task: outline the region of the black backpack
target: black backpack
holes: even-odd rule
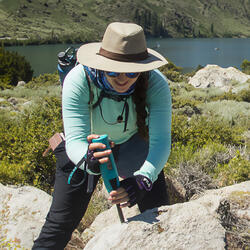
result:
[[[61,84],[62,86],[64,81],[64,80],[69,71],[73,68],[78,64],[77,62],[76,55],[77,49],[73,47],[70,47],[65,50],[66,51],[60,52],[58,54],[58,60],[57,69],[58,71]]]

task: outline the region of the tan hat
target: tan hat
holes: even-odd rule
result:
[[[80,64],[93,68],[106,71],[118,72],[123,73],[148,71],[164,65],[168,63],[164,57],[154,50],[147,48],[144,33],[142,27],[133,23],[125,23],[116,22],[109,24],[104,34],[102,42],[98,43],[91,43],[83,45],[77,50],[77,58]]]

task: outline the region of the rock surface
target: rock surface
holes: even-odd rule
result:
[[[46,216],[51,202],[51,196],[44,192],[36,188],[28,186],[20,187],[15,187],[5,186],[0,183],[0,209],[1,213],[0,238],[1,245],[3,242],[8,243],[9,249],[13,249],[18,246],[23,249],[31,249],[33,244],[33,240],[36,239],[44,222]]]
[[[250,225],[249,208],[250,210],[250,181],[216,190],[212,190],[206,191],[204,195],[188,202],[176,204],[171,206],[164,206],[160,208],[149,210],[142,214],[130,217],[127,217],[128,223],[120,224],[116,214],[116,210],[112,208],[98,216],[95,221],[89,229],[83,233],[82,237],[94,236],[88,243],[84,249],[88,250],[103,249],[101,250],[116,249],[187,249],[198,249],[224,249],[233,243],[226,241],[231,239],[226,234],[234,227],[237,229],[237,225],[244,225],[246,233]],[[241,242],[241,248],[245,246],[250,242]],[[241,197],[240,202],[241,206],[237,202],[239,197]],[[116,223],[113,222],[116,217]],[[234,232],[237,236],[237,230]],[[234,203],[238,205],[233,206]]]
[[[238,83],[242,84],[246,83],[250,78],[250,75],[245,74],[233,67],[226,68],[222,68],[216,65],[207,65],[207,66],[197,72],[194,76],[189,79],[189,84],[192,84],[194,87],[201,88],[216,87],[221,89],[224,91],[230,91],[228,90],[236,91],[241,89],[241,87],[237,87],[233,86],[235,81],[236,82],[240,82]]]
[[[112,249],[190,249],[242,249],[250,244],[249,240],[250,216],[250,181],[220,189],[210,190],[188,202],[181,203],[149,210],[140,215],[136,206],[130,209],[122,209],[127,220],[126,223],[121,224],[115,206],[97,216],[96,220],[92,223],[91,227],[84,231],[79,238],[82,242],[88,242],[84,249],[88,250],[93,249],[103,250]],[[38,235],[42,226],[51,202],[51,196],[44,192],[34,187],[22,187],[4,186],[0,184],[0,209],[1,213],[0,238],[0,248],[3,249],[31,249],[34,240]],[[82,248],[79,247],[71,249],[83,249],[83,245]],[[5,248],[2,246],[9,246]]]
[[[23,86],[27,83],[24,81],[19,81],[17,85],[17,87]]]

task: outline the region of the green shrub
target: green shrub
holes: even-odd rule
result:
[[[174,82],[179,82],[184,80],[184,79],[183,75],[179,72],[174,70],[169,70],[165,72],[164,73],[167,78],[168,79]]]
[[[33,70],[31,68],[30,63],[26,61],[24,57],[20,55],[16,52],[12,52],[4,50],[3,46],[1,49],[0,47],[0,89],[3,89],[10,86],[16,86],[18,82],[22,80],[23,81],[27,82],[31,80],[33,74]]]
[[[26,88],[33,89],[38,89],[42,87],[55,86],[60,86],[59,76],[58,73],[53,73],[55,74],[44,74],[40,75],[37,77],[32,78],[32,80],[25,85]]]
[[[243,162],[247,166],[249,167],[248,153],[245,147],[238,147],[230,145],[223,145],[219,143],[215,142],[210,142],[194,153],[190,161],[194,163],[199,165],[203,171],[204,171],[208,174],[215,179],[218,177],[218,169],[227,168],[230,166],[232,172],[236,173],[231,179],[237,182],[238,178],[242,181],[248,180],[249,176],[245,175],[245,176],[242,175],[242,171],[237,170]],[[245,170],[249,172],[249,168]]]
[[[227,146],[217,142],[210,142],[206,144],[201,148],[194,153],[191,161],[199,164],[203,170],[207,173],[211,173],[210,174],[214,172],[214,168],[219,164],[223,164],[228,163],[230,159],[234,156],[234,153],[230,151],[231,147],[231,146],[227,147]]]
[[[215,170],[215,178],[217,178],[219,182],[220,186],[226,186],[230,185],[244,181],[246,181],[250,179],[250,161],[242,157],[240,153],[238,152],[236,156],[230,160],[228,164],[219,164]]]
[[[237,100],[240,101],[246,102],[250,103],[250,86],[249,88],[242,90],[241,91],[237,93]]]
[[[177,96],[178,97],[173,97],[172,102],[172,108],[176,109],[181,108],[185,106],[195,107],[199,104],[201,103],[195,100],[189,99],[185,99],[181,97]]]
[[[196,149],[193,145],[189,144],[185,145],[182,144],[182,142],[177,142],[172,145],[172,146],[169,158],[167,164],[166,162],[166,167],[165,169],[166,173],[171,175],[175,173],[172,171],[179,167],[179,165],[183,163],[183,162],[187,162],[191,160]]]
[[[242,70],[245,74],[249,74],[250,76],[250,61],[249,61],[245,59],[245,61],[244,59],[241,65]]]
[[[227,97],[224,91],[218,88],[213,87],[209,88],[201,89],[203,88],[196,88],[190,84],[189,84],[185,82],[181,82],[175,83],[171,82],[169,83],[171,91],[171,93],[173,98],[173,102],[175,99],[182,100],[180,99],[189,100],[192,102],[197,101],[197,103],[203,103],[218,100],[226,99]],[[235,99],[241,95],[241,90],[239,93],[234,95],[231,99]]]
[[[201,147],[206,144],[210,141],[218,142],[224,144],[238,145],[242,145],[244,142],[242,138],[243,128],[237,127],[233,127],[226,123],[215,119],[211,119],[211,117],[198,116],[194,116],[189,120],[187,116],[173,114],[172,123],[172,143],[180,142],[184,145],[191,144],[196,149]]]
[[[218,142],[214,142],[210,141],[201,148],[197,149],[191,144],[184,145],[179,142],[174,144],[173,145],[169,159],[164,170],[168,175],[172,176],[182,184],[186,192],[185,197],[187,201],[193,195],[202,192],[207,189],[215,188],[249,180],[250,174],[250,163],[247,152],[244,148],[228,145],[224,145]]]
[[[187,99],[187,96],[189,96],[189,92],[196,89],[190,84],[188,84],[184,82],[179,82],[177,83],[173,82],[169,82],[170,89],[171,91],[172,99],[179,98],[183,97]]]
[[[210,97],[210,101],[227,100],[233,100],[237,101],[250,102],[250,86],[247,88],[243,89],[236,93],[232,92],[233,91],[223,92],[222,94],[215,96],[211,98]]]
[[[1,161],[0,164],[0,175],[1,183],[4,184],[9,184],[16,185],[20,184],[25,183],[25,181],[24,168],[25,164],[21,163],[16,163],[14,164],[7,161]]]
[[[168,79],[174,82],[179,82],[184,80],[184,76],[181,73],[181,67],[176,66],[175,64],[168,59],[167,58],[168,62],[169,63],[163,66],[159,69],[167,78]]]
[[[46,86],[38,88],[37,90],[28,88],[24,86],[16,87],[13,89],[6,89],[0,92],[0,97],[4,97],[6,99],[13,97],[17,99],[18,103],[23,103],[29,101],[33,102],[32,103],[41,101],[43,98],[50,97],[56,97],[61,98],[61,86],[52,86],[53,85],[46,87]]]
[[[0,123],[0,157],[1,161],[0,176],[0,182],[4,184],[11,184],[20,182],[20,184],[34,185],[47,191],[49,191],[54,178],[55,164],[55,160],[53,156],[43,157],[42,154],[48,146],[48,139],[56,132],[62,131],[61,110],[61,100],[58,98],[46,98],[31,110],[26,110],[22,113],[16,116],[14,120],[6,119]]]
[[[47,74],[41,75],[37,77],[32,78],[32,80],[23,86],[19,86],[11,89],[5,89],[1,91],[0,92],[0,97],[2,97],[6,100],[9,98],[15,98],[17,102],[17,105],[13,106],[13,110],[18,111],[22,111],[22,110],[29,105],[22,105],[25,103],[30,105],[29,106],[30,106],[37,102],[41,102],[43,98],[50,97],[54,97],[61,98],[61,93],[62,89],[61,85],[59,81],[59,78],[57,73],[53,73],[55,74]],[[0,116],[3,111],[1,109]],[[3,102],[0,102],[0,106],[1,104]]]

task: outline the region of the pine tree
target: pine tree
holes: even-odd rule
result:
[[[1,49],[0,47],[0,88],[2,89],[11,86],[16,86],[18,82],[22,80],[23,81],[27,82],[31,80],[33,75],[33,71],[29,62],[27,61],[26,61],[25,57],[20,55],[16,52],[14,52],[6,51],[3,46]]]

